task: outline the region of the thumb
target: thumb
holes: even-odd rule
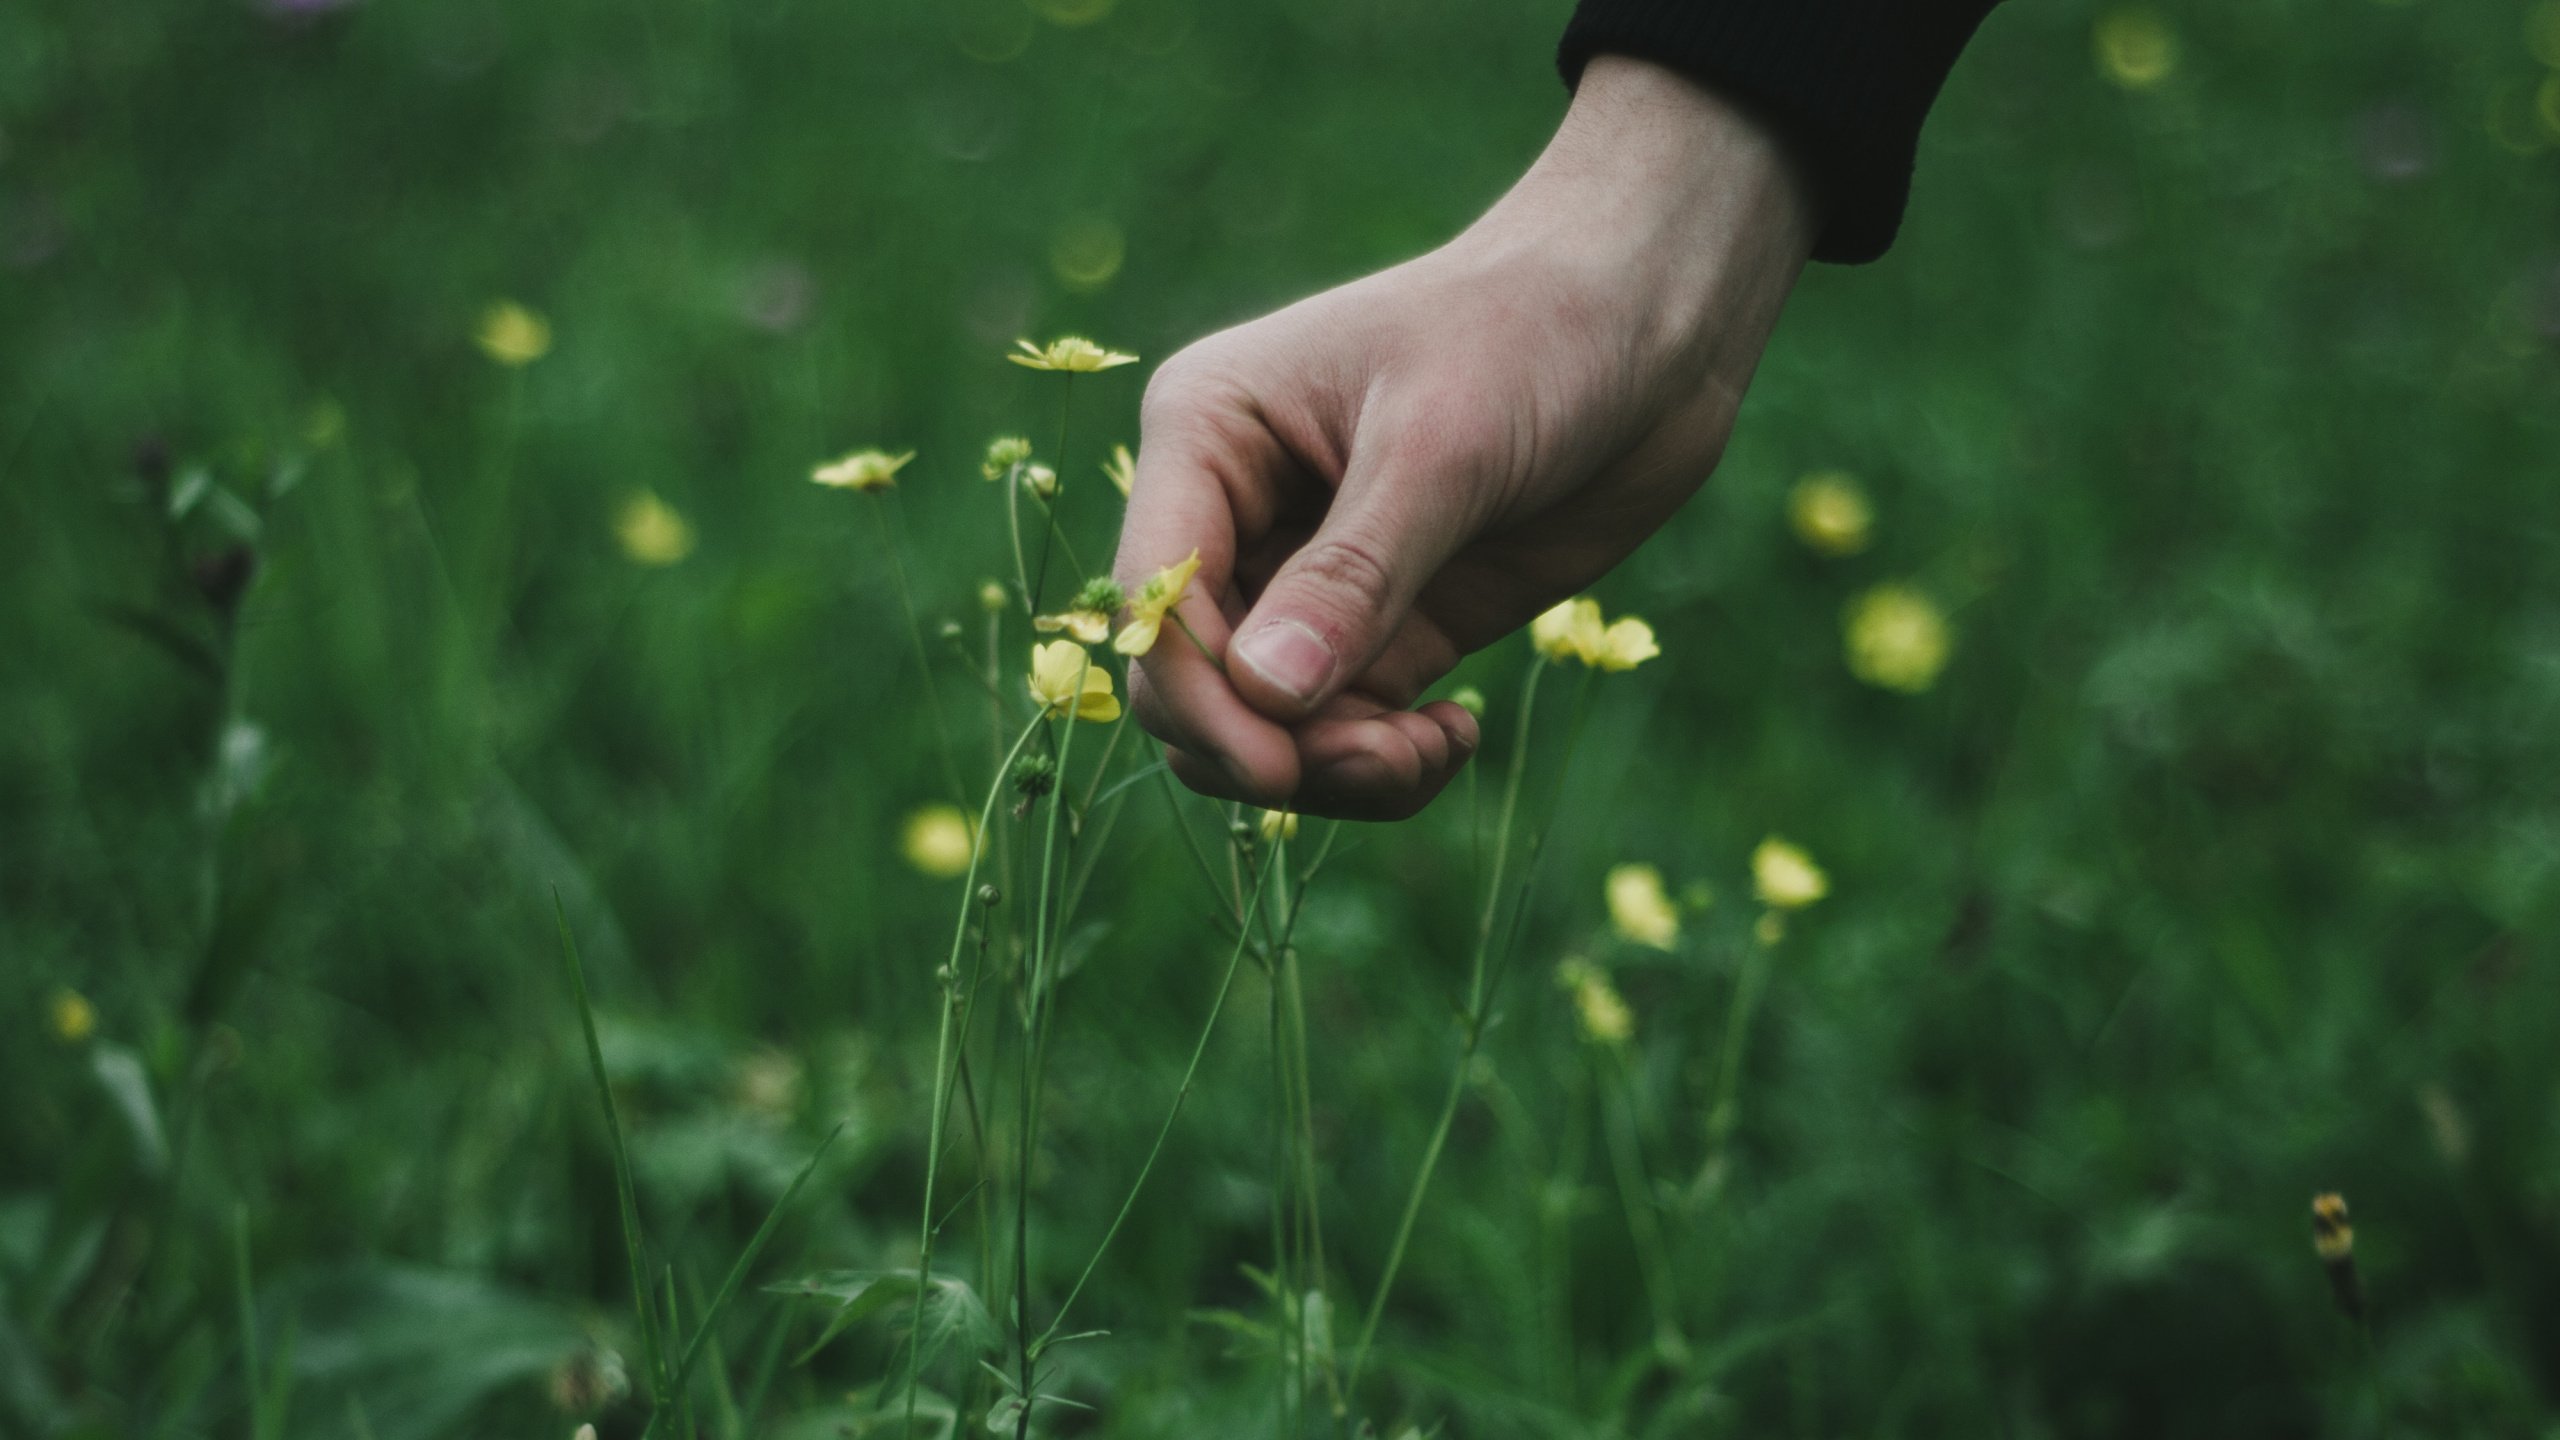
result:
[[[1277,570],[1239,626],[1228,650],[1230,680],[1253,709],[1284,723],[1305,717],[1363,675],[1397,635],[1422,588],[1463,542],[1464,477],[1393,462],[1368,464],[1356,449],[1320,529]],[[1381,697],[1396,705],[1409,703],[1409,696]]]

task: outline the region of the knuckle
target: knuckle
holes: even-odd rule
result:
[[[1358,535],[1321,536],[1298,555],[1293,564],[1306,588],[1318,595],[1336,620],[1347,623],[1383,614],[1393,603],[1402,589],[1394,567],[1374,542]]]

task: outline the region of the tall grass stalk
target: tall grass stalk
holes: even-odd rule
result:
[[[880,532],[883,551],[887,552],[894,584],[935,729],[937,753],[952,802],[964,804],[966,791],[957,765],[952,735],[939,695],[938,683],[923,638],[919,617],[914,605],[891,512],[893,490],[872,491],[874,517]]]

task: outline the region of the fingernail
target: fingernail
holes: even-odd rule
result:
[[[1314,702],[1333,673],[1335,659],[1331,646],[1312,629],[1295,620],[1281,619],[1266,623],[1238,642],[1234,654],[1263,680],[1305,704]]]

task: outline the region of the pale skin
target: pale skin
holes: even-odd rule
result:
[[[1806,260],[1818,219],[1806,182],[1767,127],[1672,72],[1632,59],[1594,58],[1555,137],[1519,182],[1468,230],[1434,252],[1190,345],[1160,367],[1146,391],[1136,476],[1115,570],[1127,587],[1198,548],[1202,566],[1179,613],[1199,645],[1169,625],[1129,680],[1135,715],[1195,791],[1313,815],[1395,820],[1427,805],[1481,743],[1474,717],[1447,700],[1411,708],[1463,655],[1492,643],[1605,574],[1667,520],[1712,472],[1759,357]]]

